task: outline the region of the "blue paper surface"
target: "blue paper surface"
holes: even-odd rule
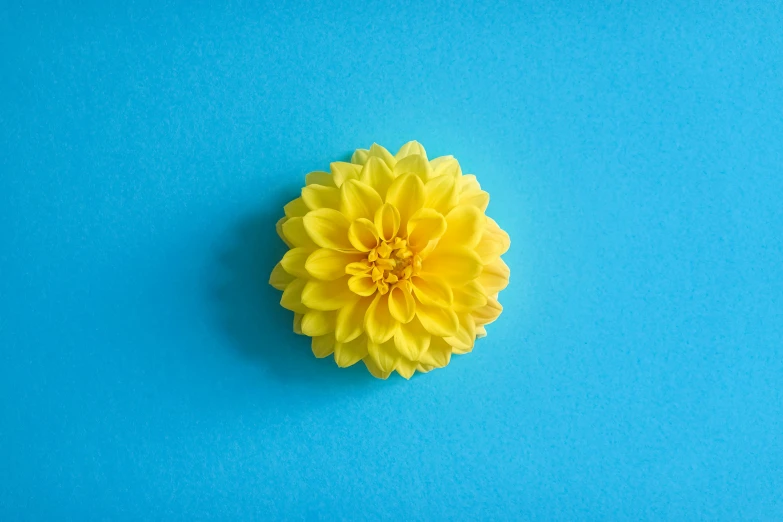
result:
[[[548,5],[480,3],[231,3],[164,2],[4,3],[0,11],[0,520],[17,520],[783,520],[783,204],[783,6],[778,2],[723,3],[660,2]],[[361,365],[345,370],[311,356],[307,339],[291,333],[291,314],[278,306],[279,294],[265,282],[284,249],[273,229],[284,203],[297,195],[305,175],[376,141],[393,150],[412,138],[421,141],[431,155],[454,154],[492,196],[488,212],[511,236],[511,286],[500,295],[506,310],[472,354],[456,357],[447,368],[411,379],[374,380]]]

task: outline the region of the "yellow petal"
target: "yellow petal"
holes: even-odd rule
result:
[[[320,185],[308,185],[302,189],[302,199],[310,210],[314,210],[322,208],[338,209],[340,206],[340,192],[337,188]]]
[[[465,285],[453,289],[454,299],[453,307],[456,312],[469,312],[477,308],[482,307],[487,304],[487,297],[484,288],[479,285],[476,281],[472,281]]]
[[[461,286],[478,277],[482,272],[481,260],[476,253],[466,248],[442,248],[438,247],[422,262],[421,276],[426,278],[431,275],[441,277],[452,287]]]
[[[400,229],[406,230],[407,222],[412,215],[421,208],[424,202],[425,195],[423,182],[419,177],[413,174],[405,174],[395,179],[389,189],[387,196],[387,202],[396,207],[400,215]]]
[[[305,215],[309,210],[307,206],[304,202],[301,197],[300,197],[293,200],[284,206],[284,212],[287,217],[301,217]]]
[[[294,245],[290,243],[290,242],[285,236],[283,232],[283,226],[290,218],[286,216],[280,218],[276,223],[276,231],[278,235],[289,248],[293,248]]]
[[[329,187],[336,187],[333,177],[330,173],[321,171],[315,171],[307,174],[305,178],[306,185],[310,185],[314,184],[321,185]]]
[[[484,326],[477,326],[476,329],[476,338],[479,339],[485,337],[486,337],[487,334],[486,330]]]
[[[373,267],[368,260],[364,259],[364,260],[348,264],[345,268],[345,273],[350,275],[354,275],[369,274]]]
[[[366,149],[356,149],[351,158],[351,163],[360,165],[364,165],[368,161],[369,155],[369,151]]]
[[[365,329],[371,341],[381,344],[392,338],[399,324],[390,313],[388,303],[388,293],[384,295],[377,293],[367,311],[365,318]]]
[[[442,214],[431,208],[422,208],[412,215],[407,224],[408,241],[408,245],[416,251],[420,251],[425,248],[430,241],[438,239],[446,232],[447,223]]]
[[[487,217],[487,222],[480,240],[476,247],[476,251],[482,259],[482,263],[486,265],[492,263],[508,250],[510,243],[510,238],[507,233],[500,228],[495,221]]]
[[[375,343],[371,341],[368,344],[368,354],[370,359],[374,362],[376,367],[383,373],[389,373],[394,370],[396,363],[399,358],[399,354],[396,353],[393,340],[390,340],[384,343]]]
[[[426,152],[423,146],[419,142],[415,141],[410,141],[401,147],[395,156],[398,161],[410,155],[416,154],[422,156],[426,161],[427,157]]]
[[[481,189],[480,185],[475,175],[471,174],[463,176],[459,179],[460,194],[468,192],[473,192],[480,191]]]
[[[389,294],[388,301],[389,311],[394,319],[401,323],[408,323],[413,319],[415,312],[415,304],[408,284],[397,284],[391,288]]]
[[[292,218],[288,218],[282,226],[282,232],[287,242],[293,247],[305,247],[311,249],[311,250],[317,248],[317,247],[305,230],[303,217],[294,217]]]
[[[384,372],[376,362],[369,356],[368,356],[363,359],[363,361],[369,372],[375,377],[384,380],[388,378],[391,373],[391,371]]]
[[[293,322],[293,330],[295,334],[300,335],[304,335],[301,328],[301,324],[303,319],[304,314],[300,313],[294,313]]]
[[[285,270],[279,262],[274,268],[270,276],[269,280],[269,284],[278,290],[284,291],[288,285],[290,283],[296,278],[287,272]]]
[[[360,274],[349,277],[348,286],[352,292],[360,296],[372,296],[376,291],[377,285],[369,273],[364,274]]]
[[[369,158],[367,162],[365,163],[360,176],[360,181],[374,188],[383,200],[386,196],[387,192],[394,179],[392,171],[383,159],[374,156]]]
[[[301,279],[294,279],[285,289],[282,295],[280,303],[282,307],[297,313],[303,314],[309,311],[307,307],[303,303],[301,297],[306,281]]]
[[[446,337],[454,334],[458,327],[458,318],[455,312],[451,309],[427,305],[417,302],[416,305],[416,315],[425,329],[434,336]]]
[[[392,169],[393,169],[397,161],[395,157],[385,148],[375,143],[369,148],[368,155],[371,157],[377,157],[381,159]]]
[[[354,248],[360,252],[368,252],[378,245],[378,233],[375,225],[369,219],[361,218],[351,223],[348,232],[349,241]]]
[[[309,279],[310,277],[309,273],[305,270],[305,263],[312,250],[307,248],[300,248],[302,247],[289,250],[282,259],[280,263],[285,270],[288,273],[299,278],[305,279]]]
[[[348,238],[348,230],[350,223],[340,212],[332,209],[320,209],[309,212],[304,218],[304,226],[307,233],[310,237],[318,246],[335,250],[350,251],[354,250]]]
[[[486,222],[486,216],[474,206],[466,205],[459,205],[452,210],[446,215],[447,227],[446,232],[439,243],[439,247],[452,247],[459,246],[473,249],[477,245],[481,238]]]
[[[412,174],[418,177],[424,182],[428,181],[430,179],[432,172],[429,162],[421,155],[416,154],[407,156],[396,163],[393,171],[395,178],[408,174]]]
[[[368,185],[357,180],[350,179],[344,182],[340,189],[340,211],[351,221],[361,218],[373,219],[377,210],[383,203],[375,189]]]
[[[475,331],[476,325],[473,317],[469,314],[459,314],[459,327],[453,336],[443,338],[447,343],[452,346],[452,352],[459,354],[463,354],[472,351],[476,336]]]
[[[332,281],[311,280],[306,283],[301,294],[301,298],[304,305],[311,309],[324,311],[337,310],[353,301],[355,296],[348,287],[347,283],[348,277]]]
[[[417,366],[417,362],[410,361],[404,358],[400,358],[397,362],[395,369],[401,376],[407,380],[411,378],[415,372]]]
[[[430,165],[433,170],[432,177],[448,176],[456,179],[460,179],[462,175],[462,171],[458,162],[453,156],[441,156],[430,161]]]
[[[335,336],[341,342],[349,342],[361,335],[364,331],[364,320],[367,310],[372,302],[372,297],[357,298],[339,310],[336,321]]]
[[[416,371],[418,371],[422,373],[427,373],[434,369],[434,366],[428,365],[423,364],[419,362],[416,367]]]
[[[392,240],[397,234],[400,224],[400,214],[396,207],[389,203],[384,203],[377,211],[375,215],[375,227],[381,239],[388,241]]]
[[[328,312],[313,310],[303,315],[301,327],[304,334],[313,337],[329,334],[334,332],[335,328],[337,312],[333,311]]]
[[[320,336],[313,337],[311,343],[312,353],[318,358],[324,358],[330,355],[334,352],[335,344],[335,337],[332,333]]]
[[[457,204],[459,199],[457,184],[456,180],[452,177],[448,176],[441,176],[428,181],[425,185],[425,194],[426,194],[424,206],[428,208],[432,208],[444,215],[448,214]]]
[[[437,368],[445,367],[449,363],[452,351],[451,347],[442,337],[432,337],[428,349],[424,352],[420,358],[420,363]]]
[[[330,168],[336,187],[340,188],[342,184],[349,179],[358,179],[361,171],[361,165],[345,162],[334,162],[330,164]]]
[[[346,275],[346,267],[351,263],[360,261],[365,256],[357,253],[347,253],[323,248],[314,251],[310,254],[305,263],[305,268],[308,274],[317,279],[328,281],[338,279]]]
[[[502,312],[503,308],[502,306],[495,298],[489,297],[485,306],[475,309],[472,313],[473,316],[477,325],[482,326],[495,321]]]
[[[363,359],[368,354],[367,347],[367,337],[363,335],[347,343],[336,342],[335,345],[334,358],[338,366],[343,367],[348,367]]]
[[[418,319],[415,318],[407,324],[401,324],[394,336],[394,341],[397,352],[406,358],[412,361],[418,361],[423,353],[427,351],[431,341],[431,336]]]
[[[411,282],[415,296],[420,301],[425,304],[433,306],[446,307],[451,306],[453,299],[453,295],[451,287],[441,278],[435,275],[428,274],[427,277],[423,277],[415,276],[411,278]]]
[[[500,257],[497,260],[483,267],[483,270],[479,276],[477,281],[485,290],[488,295],[494,294],[504,289],[509,284],[510,269]]]
[[[459,202],[460,205],[467,205],[474,206],[482,212],[485,212],[488,206],[490,198],[487,192],[481,190],[477,191],[464,192],[460,195]]]

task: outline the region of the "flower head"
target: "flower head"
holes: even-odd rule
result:
[[[338,366],[347,367],[361,360],[374,376],[386,379],[394,370],[407,379],[417,371],[425,372],[448,365],[451,354],[471,352],[476,338],[486,336],[485,325],[494,321],[502,311],[497,294],[508,285],[509,269],[500,257],[509,248],[510,238],[485,212],[490,198],[473,175],[463,175],[458,161],[449,155],[429,160],[423,147],[414,141],[403,146],[395,156],[375,143],[369,150],[357,149],[350,162],[332,162],[330,172],[309,172],[301,196],[284,206],[285,216],[277,224],[278,233],[290,249],[271,273],[270,284],[283,292],[281,306],[294,312],[294,332],[312,337],[312,349],[317,358],[333,355]]]

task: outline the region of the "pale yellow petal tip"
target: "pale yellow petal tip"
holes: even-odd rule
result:
[[[509,235],[485,213],[490,199],[474,175],[463,175],[457,159],[447,155],[429,160],[425,149],[418,141],[408,141],[394,155],[378,144],[354,152],[350,162],[334,161],[327,171],[308,172],[301,196],[284,206],[284,217],[277,222],[277,233],[290,249],[270,273],[269,284],[282,292],[281,306],[294,312],[293,331],[310,338],[314,357],[333,357],[338,367],[348,367],[362,361],[370,374],[379,379],[387,379],[394,373],[409,381],[414,375],[447,366],[452,355],[472,352],[476,340],[487,335],[485,326],[495,321],[503,311],[497,296],[509,284],[510,270],[501,257],[512,244]]]

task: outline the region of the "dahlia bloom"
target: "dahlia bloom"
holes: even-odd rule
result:
[[[463,175],[459,163],[450,155],[429,160],[421,144],[414,141],[405,144],[395,156],[376,143],[369,149],[357,149],[350,162],[331,162],[330,172],[309,172],[301,196],[284,206],[285,215],[277,224],[277,232],[290,249],[275,267],[268,282],[282,292],[281,305],[294,313],[294,332],[312,337],[312,350],[317,358],[333,355],[338,367],[348,367],[362,360],[373,376],[386,379],[394,370],[407,379],[417,371],[425,372],[448,365],[452,353],[461,354],[472,351],[476,339],[486,335],[485,326],[497,319],[502,310],[497,294],[508,285],[509,269],[500,256],[509,249],[510,238],[485,212],[490,199],[473,175]]]

